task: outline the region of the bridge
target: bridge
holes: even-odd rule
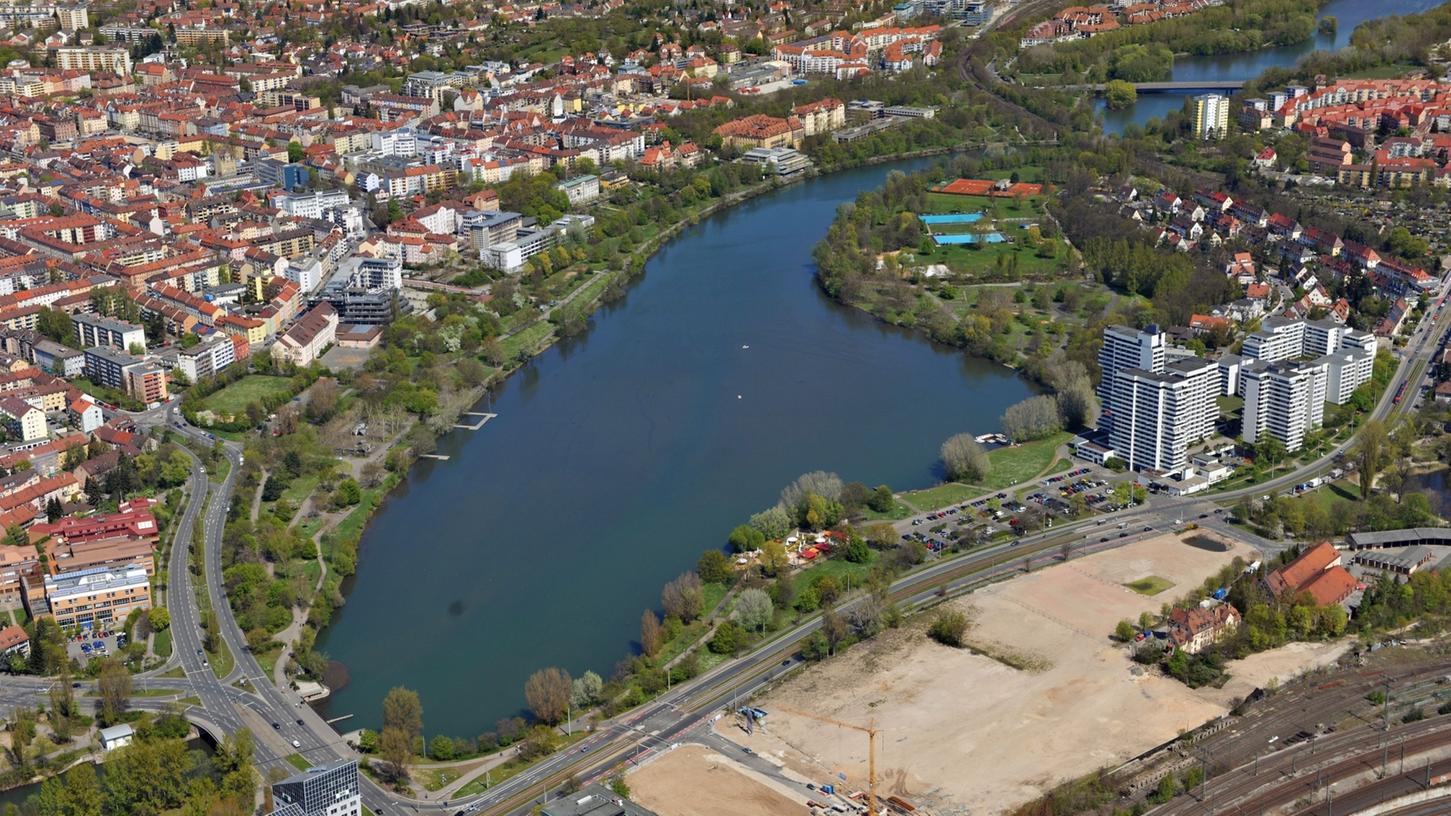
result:
[[[1168,81],[1131,83],[1138,93],[1149,93],[1200,90],[1207,91],[1234,91],[1242,89],[1247,80],[1231,80]],[[1105,84],[1076,84],[1078,85],[1039,86],[1044,89],[1104,93]]]

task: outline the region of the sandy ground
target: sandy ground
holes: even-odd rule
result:
[[[656,758],[629,774],[627,779],[632,800],[662,816],[807,816],[809,810],[800,799],[788,795],[776,785],[755,772],[704,746],[684,745]]]
[[[1253,548],[1198,531],[1223,543],[1227,550],[1213,551],[1163,536],[1040,570],[954,601],[973,619],[968,638],[978,653],[942,647],[925,637],[925,622],[886,633],[836,659],[801,673],[759,702],[769,713],[764,731],[748,737],[726,719],[717,724],[719,732],[820,782],[845,772],[849,785],[866,788],[867,741],[864,735],[784,711],[783,707],[879,728],[879,795],[895,794],[947,814],[996,814],[1036,797],[1053,784],[1135,756],[1227,711],[1230,699],[1269,677],[1284,679],[1333,658],[1333,647],[1294,645],[1229,668],[1236,677],[1226,689],[1194,691],[1173,680],[1142,671],[1108,637],[1118,620],[1154,611],[1193,588],[1236,555],[1253,561]],[[1175,584],[1154,597],[1137,594],[1122,585],[1153,574]]]

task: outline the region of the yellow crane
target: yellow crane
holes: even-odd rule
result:
[[[867,733],[869,740],[868,775],[868,797],[867,808],[868,816],[877,816],[876,773],[876,744],[879,731],[874,725],[863,726],[845,722],[824,716],[780,706],[775,706],[777,710],[805,717],[841,727]]]

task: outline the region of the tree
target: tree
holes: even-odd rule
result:
[[[603,688],[603,680],[598,674],[592,671],[586,671],[582,676],[573,680],[571,688],[571,703],[575,709],[584,709],[598,702]]]
[[[1044,438],[1062,430],[1062,420],[1059,413],[1057,398],[1049,395],[1041,395],[1026,399],[1009,407],[1002,416],[1001,421],[1004,433],[1016,443]]]
[[[553,725],[558,723],[563,719],[569,708],[571,700],[572,682],[568,672],[559,667],[548,667],[532,674],[526,682],[524,691],[527,705],[536,718],[547,724]]]
[[[765,510],[752,515],[748,522],[750,526],[760,532],[764,540],[779,539],[784,538],[792,528],[792,520],[790,514],[779,504]]]
[[[751,588],[742,591],[735,604],[735,613],[741,624],[748,629],[753,629],[761,633],[771,622],[774,615],[774,608],[770,597],[763,589]]]
[[[443,734],[436,734],[429,742],[429,755],[432,759],[445,761],[453,759],[456,755],[456,746],[454,740]]]
[[[946,440],[941,447],[940,452],[949,480],[971,483],[981,483],[989,473],[991,465],[985,450],[970,433],[959,433]]]
[[[698,617],[703,613],[704,596],[700,577],[692,572],[684,573],[665,585],[662,591],[662,603],[667,617],[673,617],[684,623],[689,623]]]
[[[73,767],[62,776],[50,778],[42,786],[39,794],[38,811],[41,816],[95,816],[103,811],[104,797],[93,765],[87,761]]]
[[[394,775],[397,779],[402,780],[408,778],[408,767],[411,763],[412,755],[412,742],[403,731],[395,727],[385,727],[379,736],[378,745],[379,755],[392,766]]]
[[[1385,463],[1388,438],[1384,424],[1378,420],[1370,420],[1359,432],[1353,452],[1353,456],[1359,467],[1359,483],[1362,502],[1369,498],[1377,475]]]
[[[132,682],[131,675],[118,658],[109,657],[102,660],[98,677],[98,685],[101,698],[101,718],[109,724],[114,724],[124,710],[131,694]]]
[[[696,571],[703,582],[728,584],[733,576],[730,560],[720,550],[712,549],[704,552],[699,559],[697,563]]]
[[[895,508],[895,499],[892,489],[887,485],[883,484],[877,486],[867,500],[867,506],[872,510],[878,513],[887,513]]]
[[[964,640],[968,624],[968,619],[963,611],[953,608],[942,610],[929,628],[928,635],[940,643],[956,648],[961,648],[964,644]]]
[[[1119,110],[1131,107],[1137,102],[1137,90],[1134,84],[1125,80],[1115,79],[1105,83],[1104,94],[1108,109]]]
[[[808,496],[814,494],[832,502],[839,501],[844,486],[842,480],[834,473],[822,471],[814,471],[802,475],[781,491],[780,505],[789,510],[800,508]]]
[[[656,655],[663,644],[663,635],[659,620],[654,612],[646,609],[642,614],[641,621],[641,644],[643,653],[648,657],[652,658]]]
[[[776,540],[767,541],[763,547],[760,561],[762,570],[767,576],[775,577],[783,573],[789,564],[783,542]]]
[[[734,654],[746,637],[744,629],[735,620],[728,620],[717,627],[708,645],[708,649],[714,654]]]
[[[735,552],[748,552],[760,549],[766,538],[763,532],[754,526],[747,524],[738,526],[732,530],[728,540]]]
[[[1115,628],[1114,634],[1114,638],[1122,642],[1129,642],[1135,638],[1137,631],[1133,623],[1126,619],[1119,621]]]
[[[423,736],[423,712],[419,696],[415,691],[401,686],[390,689],[383,702],[383,725],[385,731],[390,728],[398,729],[406,738],[411,753],[413,745]]]

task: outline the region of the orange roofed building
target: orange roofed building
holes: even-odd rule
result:
[[[1327,541],[1322,541],[1304,552],[1290,563],[1267,574],[1263,580],[1264,589],[1277,601],[1291,601],[1303,594],[1308,595],[1318,607],[1341,603],[1357,590],[1358,582],[1342,564],[1341,553]]]

